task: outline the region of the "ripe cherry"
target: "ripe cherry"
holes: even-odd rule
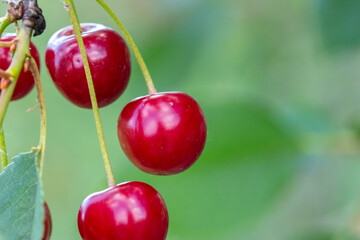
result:
[[[204,115],[199,105],[193,98],[186,94],[179,92],[167,92],[153,94],[135,99],[126,105],[119,116],[117,128],[118,136],[121,146],[127,156],[132,162],[136,166],[141,170],[150,174],[163,175],[167,175],[179,173],[187,169],[198,159],[201,154],[205,144],[207,132],[207,128]]]
[[[34,86],[34,80],[31,71],[24,72],[24,70],[22,70],[17,81],[11,100],[17,100],[22,98],[28,94],[32,89]],[[10,66],[12,59],[12,52],[11,52],[9,47],[0,47],[0,69],[5,70]],[[38,66],[40,69],[40,65],[39,54],[34,44],[30,42],[30,53],[31,55],[35,60]],[[16,34],[3,34],[1,38],[1,41],[8,42],[12,41],[16,36]]]
[[[155,189],[149,185],[141,182],[126,182],[100,192],[94,193],[88,196],[81,205],[78,215],[78,226],[81,237],[85,240],[162,240],[166,239],[168,227],[168,212],[164,201],[160,194]]]
[[[103,107],[115,101],[123,92],[128,84],[131,68],[129,51],[122,37],[113,30],[102,25],[93,23],[87,23],[81,25],[83,31],[82,35],[84,42],[93,79],[94,86],[99,107]],[[77,106],[85,108],[92,108],[89,92],[81,55],[76,38],[71,25],[56,32],[49,40],[46,51],[46,65],[55,85],[64,97]]]
[[[52,223],[50,211],[46,202],[44,200],[44,234],[42,240],[49,240],[51,235],[52,229]]]

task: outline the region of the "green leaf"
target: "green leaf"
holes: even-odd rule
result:
[[[44,217],[42,189],[39,173],[36,163],[37,157],[37,151],[27,153],[23,153],[15,157],[13,163],[10,164],[0,176],[0,240],[15,240],[19,239],[26,240],[40,240],[43,234],[43,225]]]

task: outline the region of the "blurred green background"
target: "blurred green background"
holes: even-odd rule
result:
[[[139,180],[149,183],[161,193],[167,203],[170,219],[168,240],[321,240],[360,239],[360,97],[360,0],[258,0],[254,1],[238,0],[151,0],[108,0],[109,4],[126,25],[142,52],[159,91],[183,91],[194,97],[203,108],[208,124],[208,140],[202,156],[192,168],[176,176],[163,177],[147,175],[134,167],[123,154],[116,135],[116,121],[124,105],[132,99],[146,94],[146,86],[135,59],[129,85],[122,98],[100,111],[111,160],[117,181]],[[91,193],[105,189],[107,185],[92,112],[76,107],[63,98],[55,88],[45,67],[44,56],[47,41],[55,31],[71,23],[61,0],[38,0],[47,21],[47,28],[44,34],[33,39],[42,56],[41,71],[48,113],[48,136],[44,177],[45,197],[51,209],[53,224],[52,240],[80,239],[77,228],[77,213],[82,200]],[[7,145],[10,156],[29,150],[38,143],[39,125],[39,109],[26,113],[27,109],[36,105],[36,90],[24,99],[11,103],[5,123]],[[81,22],[98,22],[116,29],[115,25],[95,1],[75,0]]]

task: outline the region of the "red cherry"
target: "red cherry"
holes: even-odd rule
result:
[[[13,94],[11,100],[17,100],[22,98],[28,94],[32,89],[34,85],[34,80],[31,71],[24,72],[24,70],[22,70],[20,74]],[[0,69],[5,70],[10,66],[12,59],[12,53],[8,47],[0,47]],[[39,69],[40,69],[40,65],[39,54],[34,44],[30,42],[30,51],[31,55],[35,60],[37,64]],[[16,36],[16,34],[2,34],[1,41],[11,42]]]
[[[179,173],[187,169],[198,159],[201,154],[205,144],[207,132],[207,128],[204,115],[199,105],[193,98],[186,94],[179,92],[167,92],[153,94],[135,99],[126,105],[119,116],[117,128],[118,136],[122,148],[127,156],[132,162],[136,166],[141,170],[147,173],[159,175],[167,175]]]
[[[128,84],[131,68],[129,51],[122,37],[113,30],[102,25],[93,23],[87,23],[81,25],[83,31],[82,34],[85,46],[93,79],[94,86],[99,107],[103,107],[115,101],[123,92]],[[92,108],[89,92],[81,55],[75,35],[74,35],[72,26],[68,26],[56,32],[49,40],[46,51],[46,64],[55,85],[64,97],[77,106],[85,108]]]
[[[165,240],[168,228],[168,212],[164,201],[160,194],[155,189],[149,185],[141,182],[126,182],[100,192],[94,193],[88,196],[81,205],[78,215],[78,226],[81,237],[85,240]]]
[[[51,235],[52,229],[52,223],[50,211],[46,202],[44,201],[44,233],[42,240],[49,240]]]

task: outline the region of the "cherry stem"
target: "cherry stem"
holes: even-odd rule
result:
[[[8,18],[7,16],[1,23],[0,26],[0,38],[2,34],[7,27],[12,23]]]
[[[40,177],[42,176],[44,163],[44,159],[46,143],[46,127],[47,123],[46,118],[46,110],[44,97],[40,76],[39,70],[36,62],[33,57],[30,60],[30,69],[33,75],[37,91],[37,96],[39,104],[40,110],[41,123],[40,124],[40,137],[38,149],[39,159],[38,158],[39,163],[39,167]],[[30,51],[29,54],[30,56]]]
[[[106,145],[103,131],[96,96],[88,60],[86,53],[85,46],[82,37],[81,33],[81,29],[76,11],[74,4],[72,0],[65,0],[66,8],[69,13],[80,50],[83,62],[90,95],[93,110],[95,119],[96,126],[100,144],[102,154],[109,187],[112,187],[116,185],[116,182],[112,170]]]
[[[1,161],[2,171],[4,171],[5,167],[8,165],[7,154],[5,142],[5,139],[3,130],[1,127],[0,132],[0,141],[1,157]]]
[[[2,163],[2,171],[6,167],[8,163],[7,158],[7,154],[5,144],[5,140],[3,130],[3,124],[4,118],[16,84],[19,75],[23,66],[25,59],[27,55],[27,51],[29,51],[30,40],[32,32],[31,23],[26,21],[23,25],[18,35],[19,39],[16,51],[15,51],[13,59],[10,65],[6,71],[7,75],[11,81],[8,87],[1,90],[0,103],[0,143]],[[5,28],[0,27],[0,36]],[[4,22],[0,25],[2,26]]]
[[[31,21],[25,20],[18,36],[19,41],[18,41],[16,50],[15,51],[13,59],[10,65],[6,71],[9,75],[11,81],[8,87],[7,87],[1,91],[0,104],[0,128],[2,128],[5,115],[10,101],[15,88],[16,83],[27,56],[27,52],[29,51],[30,39],[32,34]]]
[[[1,171],[3,172],[5,168],[8,164],[7,153],[4,134],[2,124],[0,126],[0,147],[1,155],[0,153],[1,159]],[[13,22],[11,20],[10,22],[8,15],[1,18],[0,29],[0,36],[1,38],[2,34],[7,27]],[[0,78],[6,78],[10,77],[9,73],[4,71],[0,69]],[[12,41],[8,43],[2,42],[0,45],[4,45],[8,44],[10,45],[5,47],[10,47],[13,43]],[[3,115],[2,118],[4,117]]]
[[[142,72],[145,79],[145,81],[147,85],[149,94],[153,94],[157,93],[156,89],[153,82],[147,67],[135,43],[128,31],[127,31],[125,27],[109,6],[102,0],[96,0],[104,9],[107,12],[117,25],[121,31],[128,42],[137,60]]]

